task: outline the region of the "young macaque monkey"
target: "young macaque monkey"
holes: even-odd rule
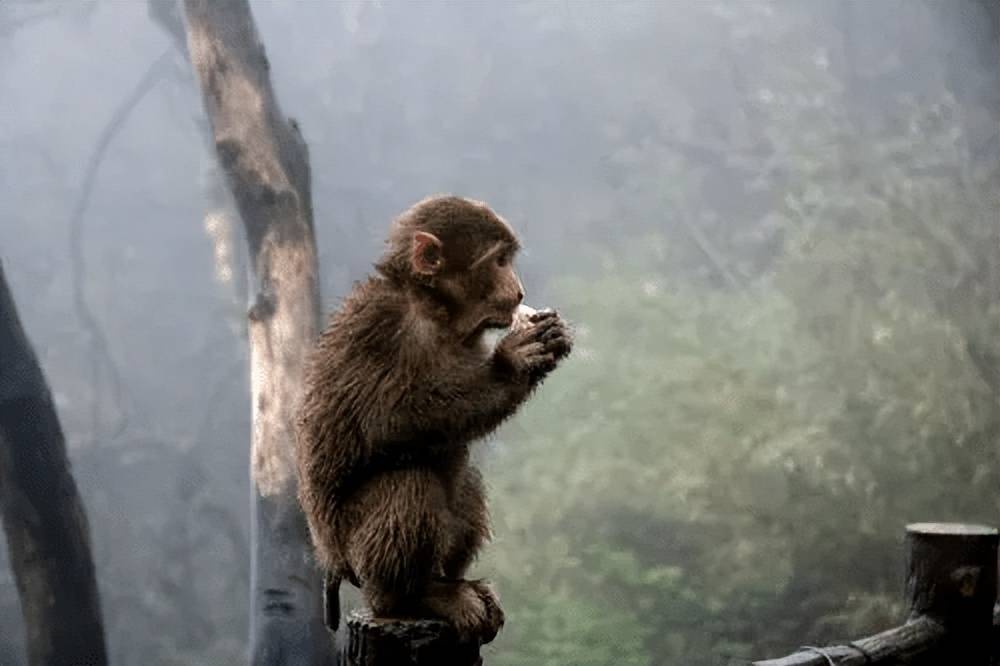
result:
[[[339,623],[338,586],[343,577],[359,587],[376,617],[439,617],[453,623],[462,639],[491,642],[505,619],[497,597],[487,582],[463,579],[467,569],[490,534],[482,477],[469,460],[469,444],[491,432],[515,412],[547,374],[571,351],[571,340],[563,321],[552,310],[536,311],[521,305],[524,290],[511,264],[520,245],[511,227],[485,204],[454,196],[439,196],[420,201],[395,220],[376,274],[355,286],[320,337],[307,369],[297,431],[300,496],[319,563],[326,573],[327,625],[334,630]],[[493,349],[483,340],[486,330],[510,329]]]

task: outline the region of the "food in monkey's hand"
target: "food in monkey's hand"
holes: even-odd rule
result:
[[[521,304],[517,308],[513,316],[511,325],[508,327],[486,331],[486,340],[492,349],[502,338],[511,333],[519,332],[528,328],[536,322],[540,315],[544,315],[555,314],[551,308],[536,309],[527,305]]]
[[[510,328],[511,331],[519,331],[531,325],[531,317],[539,312],[539,311],[527,305],[520,304],[514,314],[513,322]]]

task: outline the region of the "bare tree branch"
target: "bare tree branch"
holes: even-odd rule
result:
[[[111,143],[137,105],[162,77],[170,63],[172,51],[168,48],[150,66],[133,90],[119,105],[103,129],[87,163],[80,192],[69,219],[69,249],[72,278],[72,295],[75,312],[88,336],[91,350],[93,395],[92,400],[92,436],[96,441],[99,430],[99,392],[101,373],[106,372],[115,404],[121,404],[122,395],[120,375],[111,353],[107,338],[88,304],[84,287],[87,267],[83,243],[85,214],[93,192],[100,167]],[[122,415],[121,421],[113,430],[123,430],[124,419]]]
[[[722,255],[702,232],[699,228],[681,214],[678,219],[696,246],[707,259],[712,266],[731,288],[738,291],[744,289],[745,285],[729,268]]]

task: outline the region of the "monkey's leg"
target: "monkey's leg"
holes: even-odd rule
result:
[[[490,528],[483,481],[479,470],[469,464],[460,471],[455,494],[450,505],[450,537],[442,562],[442,570],[445,578],[458,579],[462,578],[482,547],[490,538]]]
[[[416,612],[416,601],[434,574],[443,531],[442,519],[448,514],[444,490],[438,478],[427,470],[401,469],[382,473],[370,479],[351,501],[350,513],[357,521],[350,530],[345,546],[349,566],[359,579],[362,591],[377,616],[409,616]]]
[[[360,580],[362,592],[375,615],[385,617],[439,617],[451,622],[462,636],[490,640],[499,628],[496,614],[491,612],[488,595],[481,584],[464,581],[445,581],[440,578],[442,554],[450,539],[451,518],[445,490],[436,474],[429,470],[407,469],[383,473],[368,482],[355,499],[353,511],[361,519],[348,538],[347,555],[351,567]]]
[[[504,615],[499,599],[491,585],[484,581],[465,581],[461,580],[482,546],[490,537],[490,528],[483,481],[479,470],[470,465],[466,465],[458,472],[459,476],[451,503],[450,539],[442,561],[442,568],[445,578],[449,581],[473,590],[484,604],[485,616],[481,633],[485,643],[492,639],[504,623]],[[447,603],[448,588],[439,581],[429,589],[425,602],[433,606],[437,598],[443,597],[443,603]],[[449,592],[453,594],[464,594],[464,589]]]

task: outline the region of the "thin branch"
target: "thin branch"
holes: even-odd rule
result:
[[[107,338],[90,308],[84,288],[87,267],[83,244],[85,214],[91,198],[99,169],[111,143],[137,105],[162,77],[172,56],[172,49],[167,48],[150,66],[133,90],[119,105],[102,131],[87,163],[80,192],[69,220],[69,249],[72,277],[72,295],[75,312],[84,330],[88,333],[91,349],[93,383],[95,392],[92,415],[93,435],[97,439],[99,415],[99,402],[96,397],[102,368],[106,371],[116,403],[120,405],[122,396],[120,374],[111,354]],[[114,430],[119,432],[123,429],[120,422]]]
[[[4,37],[14,34],[19,30],[32,24],[56,16],[62,12],[64,8],[59,6],[55,6],[47,9],[41,10],[31,14],[6,20],[0,23],[0,37]]]
[[[743,290],[745,286],[729,268],[721,253],[715,248],[713,243],[694,225],[682,215],[679,220],[694,243],[715,269],[731,287],[739,291]]]
[[[242,358],[237,362],[233,363],[219,378],[205,402],[205,411],[196,430],[195,442],[209,446],[215,420],[220,411],[218,407],[226,395],[230,394],[234,386],[238,384],[248,370],[246,361]]]
[[[176,48],[183,56],[188,57],[187,44],[182,8],[177,0],[148,0],[147,8],[150,18],[162,28],[171,38]]]

